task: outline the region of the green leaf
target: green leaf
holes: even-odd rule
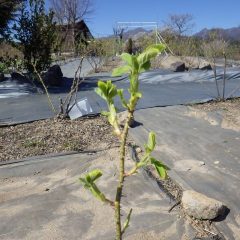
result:
[[[108,81],[107,84],[107,90],[108,98],[111,99],[117,95],[117,89],[116,85],[112,84],[111,81]]]
[[[138,92],[139,86],[139,82],[138,75],[134,74],[131,74],[130,81],[130,87],[129,92],[132,94],[136,94],[134,93]]]
[[[126,65],[125,66],[119,67],[114,69],[112,73],[113,78],[114,77],[121,76],[124,74],[131,73],[131,69],[132,70],[130,66]]]
[[[136,91],[135,96],[140,99],[141,97],[142,99],[142,93],[141,92],[137,92]]]
[[[118,89],[117,92],[118,90],[118,94],[121,100],[123,107],[127,108],[127,102],[123,95],[123,89]]]
[[[80,178],[81,181],[85,183],[89,183],[88,184],[92,183],[102,176],[102,174],[101,170],[95,169],[97,170],[94,170],[86,174],[84,180],[82,179],[84,178]]]
[[[117,116],[116,109],[114,105],[115,104],[110,104],[109,107],[109,118],[112,120],[109,121],[112,125],[115,120]]]
[[[131,208],[124,223],[122,233],[123,234],[129,226],[131,216],[132,212],[132,210]]]
[[[133,62],[132,57],[133,56],[128,53],[122,53],[121,56],[122,60],[123,60],[130,66],[134,65],[132,64]]]
[[[151,162],[154,166],[159,175],[159,177],[163,179],[167,179],[167,171],[165,170],[169,169],[163,164],[159,161],[154,158],[151,158]]]
[[[149,61],[145,62],[145,63],[141,65],[140,72],[143,72],[149,70],[151,66],[151,62]]]
[[[95,169],[97,170],[94,170],[88,173],[88,175],[93,183],[95,181],[102,176],[102,174],[101,170]]]
[[[145,69],[145,67],[147,71],[149,66],[149,61],[153,58],[154,58],[161,52],[165,49],[165,45],[161,44],[155,44],[157,45],[152,45],[150,46],[142,53],[137,57],[137,60],[139,64],[139,71],[141,71]]]
[[[113,102],[113,98],[117,95],[117,90],[116,85],[112,84],[111,80],[106,81],[108,82],[98,81],[98,88],[95,89],[95,92],[101,97],[108,102],[108,104]]]
[[[149,154],[154,150],[156,143],[156,137],[154,132],[150,132],[149,135],[148,139],[148,143],[144,145],[146,153],[150,153]]]
[[[108,119],[109,123],[113,126],[114,130],[117,135],[121,133],[120,132],[118,121],[116,109],[114,105],[115,104],[109,104],[109,112]]]
[[[138,71],[139,65],[137,59],[138,58],[134,55],[131,55],[127,53],[122,53],[121,56],[122,59],[127,63],[130,68],[131,66],[131,71],[135,73]]]
[[[96,198],[104,202],[106,202],[106,198],[104,194],[100,191],[94,182],[102,176],[102,172],[100,170],[96,169],[97,170],[94,170],[85,175],[83,178],[79,178],[80,182],[84,185],[84,188],[88,189]]]
[[[98,88],[95,88],[95,92],[102,98],[105,100],[107,100],[106,97],[106,96],[102,90],[103,89]]]
[[[101,114],[102,115],[108,117],[110,113],[106,111],[102,111]]]
[[[87,188],[91,187],[91,184],[84,178],[79,178],[80,182],[84,185],[85,188]]]
[[[152,152],[154,150],[156,143],[156,137],[155,133],[151,131],[149,134],[148,145],[148,146]]]
[[[102,81],[98,81],[98,88],[95,88],[95,92],[101,97],[105,100],[107,101],[107,90],[106,83]]]

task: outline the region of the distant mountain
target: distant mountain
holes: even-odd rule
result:
[[[143,28],[139,27],[140,28],[136,28],[131,30],[124,31],[124,39],[128,39],[130,38],[137,39],[142,36],[148,34],[152,32],[151,30],[147,30]]]
[[[134,40],[138,39],[138,38],[143,36],[147,34],[151,34],[152,32],[152,30],[147,30],[143,28],[139,27],[140,28],[135,28],[131,30],[125,30],[123,34],[123,39],[126,40],[130,38],[132,38]],[[111,35],[106,38],[109,38],[114,37],[114,35]]]
[[[217,31],[217,32],[224,40],[233,41],[240,41],[240,27],[234,27],[232,28],[225,29],[221,28],[217,28],[209,29],[205,28],[199,32],[195,34],[194,35],[194,36],[205,39],[208,38],[210,33]]]

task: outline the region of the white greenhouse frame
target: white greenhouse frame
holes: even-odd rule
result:
[[[118,22],[117,21],[116,26],[119,32],[124,29],[125,30],[129,28],[141,28],[139,27],[145,28],[149,28],[154,30],[155,32],[155,38],[156,44],[160,43],[165,45],[169,52],[173,55],[174,55],[172,51],[166,43],[160,33],[158,29],[158,23],[156,22]],[[163,52],[167,55],[169,54],[165,51]]]

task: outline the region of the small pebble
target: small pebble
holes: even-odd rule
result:
[[[49,191],[51,189],[47,188],[46,187],[45,191]]]
[[[205,162],[204,161],[200,161],[199,164],[199,166],[204,166],[205,164]]]
[[[137,153],[141,153],[142,151],[143,150],[139,147],[138,147],[135,149]]]
[[[215,161],[214,164],[219,164],[219,161]]]

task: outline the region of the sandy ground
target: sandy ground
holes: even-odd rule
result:
[[[200,105],[184,106],[174,106],[143,109],[136,111],[135,116],[142,125],[135,129],[131,129],[131,136],[138,145],[143,146],[148,132],[152,131],[156,132],[156,138],[157,142],[156,155],[170,167],[169,175],[184,189],[193,189],[215,199],[221,201],[231,210],[223,221],[216,222],[217,226],[227,239],[239,239],[240,235],[239,214],[239,187],[240,177],[239,173],[240,161],[239,143],[240,139],[239,131],[232,129],[224,129],[221,124],[224,119],[239,119],[239,100],[221,102],[212,102]],[[215,122],[211,123],[198,114],[195,114],[196,110],[195,107],[199,111],[204,113],[206,111],[209,118],[214,119]]]
[[[234,98],[236,99],[232,99],[225,101],[218,102],[216,101],[212,101],[208,103],[194,105],[194,106],[189,107],[189,112],[185,113],[189,116],[194,117],[199,119],[203,119],[207,121],[212,125],[216,126],[219,125],[223,128],[226,129],[230,129],[235,131],[240,132],[240,98]]]
[[[112,240],[114,235],[114,211],[108,206],[101,203],[90,194],[88,190],[84,189],[77,180],[81,176],[93,169],[101,169],[104,175],[99,179],[97,183],[99,187],[106,195],[109,199],[114,199],[115,193],[115,186],[118,174],[118,148],[111,149],[91,156],[80,155],[65,156],[39,161],[14,164],[10,167],[6,166],[0,167],[0,238],[3,240],[37,239],[48,240],[76,239],[91,240],[99,239]],[[129,240],[135,240],[139,239],[146,240],[175,240],[177,239],[190,240],[196,235],[188,223],[183,218],[176,207],[170,214],[167,212],[171,203],[164,193],[160,190],[155,182],[140,173],[137,175],[126,179],[125,183],[122,213],[124,219],[130,208],[134,208],[129,229],[126,233],[124,239]],[[133,166],[133,162],[128,154],[126,161],[126,168],[129,169]],[[14,176],[11,175],[15,172]]]

